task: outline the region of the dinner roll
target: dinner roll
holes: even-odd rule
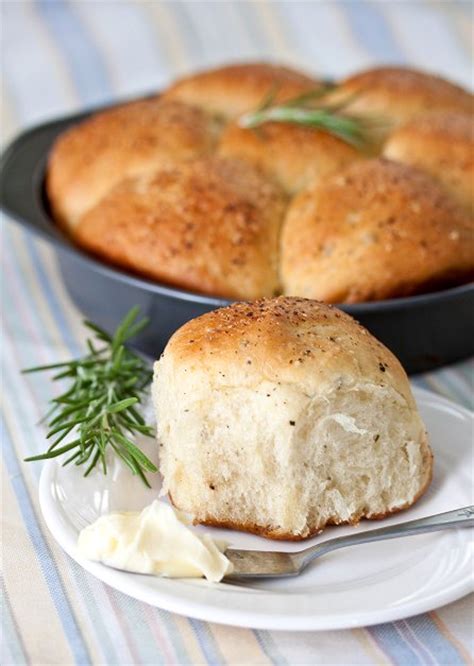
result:
[[[315,534],[329,524],[356,523],[362,518],[378,519],[412,505],[426,489],[431,479],[432,457],[425,432],[407,378],[398,360],[351,317],[317,301],[283,297],[249,303],[238,303],[191,320],[174,334],[155,368],[153,391],[160,448],[160,469],[164,477],[164,489],[178,508],[193,515],[197,522],[253,532],[275,539],[302,539]]]
[[[207,154],[214,148],[220,126],[216,119],[200,110],[172,101],[164,102],[155,97],[122,105],[97,113],[60,135],[54,146],[50,157],[47,178],[47,189],[53,212],[60,223],[71,230],[85,212],[93,207],[112,187],[125,178],[138,175],[178,161]]]
[[[290,68],[263,63],[246,63],[226,66],[204,71],[177,81],[164,94],[165,98],[178,100],[230,118],[238,116],[259,106],[269,94],[274,94],[274,102],[283,101],[317,88],[320,84],[313,78]]]
[[[434,112],[416,117],[399,128],[390,136],[382,152],[387,158],[419,167],[429,173],[445,186],[450,193],[463,205],[473,210],[474,206],[474,123],[472,115],[454,112]]]
[[[103,198],[101,202],[81,218],[75,230],[75,237],[79,243],[104,259],[149,277],[185,288],[214,295],[242,298],[252,298],[274,294],[278,287],[277,262],[279,231],[285,207],[285,197],[279,188],[254,168],[237,160],[213,158],[189,161],[123,182]]]
[[[218,150],[221,155],[238,157],[246,160],[266,171],[276,178],[286,191],[293,194],[299,190],[312,179],[321,179],[344,167],[354,160],[362,158],[358,150],[342,140],[327,132],[286,123],[269,123],[254,129],[243,129],[236,123],[231,123],[223,132]]]
[[[347,99],[354,96],[346,111],[359,114],[369,114],[386,122],[386,130],[426,111],[443,110],[473,112],[473,96],[461,87],[438,76],[403,67],[380,67],[357,73],[342,81],[334,95],[339,99]]]
[[[413,167],[384,160],[375,159],[355,163],[342,172],[300,193],[289,206],[282,233],[281,256],[281,273],[285,294],[315,298],[328,302],[353,302],[375,300],[408,295],[469,280],[474,274],[473,219],[428,175]]]

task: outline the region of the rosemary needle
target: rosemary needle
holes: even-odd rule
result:
[[[112,336],[90,321],[83,322],[94,334],[94,339],[87,339],[88,353],[82,358],[66,362],[30,368],[22,372],[27,373],[49,370],[58,370],[52,380],[66,379],[71,382],[69,388],[61,395],[51,400],[52,407],[45,417],[49,428],[47,438],[52,442],[47,452],[24,459],[28,461],[44,460],[70,453],[63,465],[73,462],[85,467],[84,477],[88,475],[99,463],[105,475],[107,471],[106,451],[112,449],[119,458],[149,487],[145,473],[158,471],[156,467],[131,439],[138,434],[153,436],[153,430],[145,421],[137,409],[143,394],[153,375],[144,360],[125,346],[126,342],[144,328],[149,321],[145,319],[137,321],[139,307],[134,307],[125,317]]]

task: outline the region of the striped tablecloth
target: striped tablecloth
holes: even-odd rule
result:
[[[255,631],[208,624],[167,613],[138,602],[100,583],[68,558],[52,540],[40,516],[37,489],[41,465],[23,463],[22,458],[43,448],[44,431],[36,425],[52,389],[44,376],[20,376],[20,368],[65,359],[80,352],[84,337],[80,316],[65,293],[50,248],[9,224],[3,224],[3,319],[2,522],[3,544],[3,664],[350,664],[456,664],[472,662],[472,599],[467,598],[437,611],[403,621],[350,631],[302,633]],[[2,0],[2,102],[4,143],[21,128],[72,110],[159,88],[173,77],[193,69],[232,60],[271,58],[335,77],[376,62],[403,63],[434,69],[464,84],[471,84],[472,4],[456,2],[170,2],[86,1],[82,2]],[[469,365],[464,363],[416,378],[415,382],[466,405],[472,394]]]

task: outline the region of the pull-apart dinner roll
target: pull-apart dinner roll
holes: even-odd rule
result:
[[[362,518],[378,519],[412,505],[423,493],[431,480],[432,457],[425,432],[405,373],[396,358],[351,317],[327,305],[305,299],[281,298],[236,304],[198,317],[174,333],[155,369],[153,392],[157,416],[161,471],[164,476],[164,489],[178,508],[192,514],[197,522],[253,532],[275,539],[302,539],[315,534],[329,524],[356,523]]]
[[[384,156],[395,161],[413,165],[429,173],[445,186],[450,193],[463,205],[472,210],[474,206],[474,120],[472,115],[453,112],[435,112],[416,117],[402,126],[390,135],[383,151]]]
[[[467,112],[473,112],[473,96],[461,87],[440,77],[408,68],[396,67],[381,67],[359,72],[341,82],[335,94],[336,98],[346,99],[354,96],[346,110],[353,113],[370,115],[386,121],[386,131],[399,124],[421,113],[437,110],[445,110]]]
[[[473,222],[474,184],[472,95],[444,79],[410,69],[383,67],[353,75],[334,88],[321,88],[322,83],[298,71],[266,63],[246,63],[208,70],[175,82],[164,94],[97,112],[59,136],[51,151],[46,177],[46,188],[53,216],[75,241],[104,260],[146,277],[190,290],[221,297],[250,299],[282,293],[333,302],[373,300],[413,294],[467,281],[473,276]],[[253,129],[240,127],[240,116],[261,106],[281,103],[302,95],[299,104],[323,104],[334,111],[332,130],[362,132],[364,153],[328,131],[292,123],[267,122]],[[341,122],[341,113],[362,117],[361,124],[349,131]],[[375,149],[392,161],[370,160]],[[319,90],[323,96],[305,95]]]
[[[281,254],[281,272],[284,294],[315,298],[328,302],[355,302],[404,296],[469,280],[474,275],[473,220],[429,175],[412,167],[384,160],[369,160],[356,163],[322,183],[301,192],[289,206],[282,233]]]
[[[96,204],[116,184],[127,177],[136,176],[179,161],[208,154],[213,150],[221,127],[216,119],[200,110],[175,102],[164,102],[155,97],[115,107],[98,113],[70,129],[60,136],[53,148],[50,158],[47,179],[47,187],[49,198],[54,214],[63,226],[72,230],[82,215]]]
[[[277,262],[279,233],[286,202],[283,192],[252,166],[239,161],[214,157],[186,162],[121,183],[80,220],[75,230],[75,238],[81,245],[107,260],[146,276],[185,288],[215,295],[242,298],[254,298],[275,293],[278,288]]]
[[[269,94],[274,95],[274,102],[285,101],[306,92],[316,89],[321,84],[314,79],[290,68],[264,63],[242,63],[204,71],[177,81],[164,94],[165,99],[175,99],[219,114],[228,118],[233,118],[258,107]]]
[[[322,179],[347,165],[353,161],[362,157],[359,151],[344,141],[327,132],[286,123],[269,123],[254,129],[243,129],[236,123],[232,123],[224,130],[217,150],[221,155],[239,157],[261,168],[273,176],[287,192],[292,194],[298,191],[311,180]]]

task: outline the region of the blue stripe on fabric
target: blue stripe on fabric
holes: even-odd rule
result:
[[[91,105],[103,102],[110,97],[110,91],[106,69],[100,53],[95,44],[89,37],[80,20],[74,13],[70,5],[62,0],[36,0],[35,6],[44,23],[50,32],[54,41],[58,45],[65,57],[72,79],[84,102]]]
[[[430,385],[425,376],[421,375],[416,375],[411,377],[410,378],[411,382],[416,386],[430,391],[432,390]]]
[[[72,574],[76,585],[82,597],[97,636],[100,637],[100,651],[104,656],[107,664],[119,664],[124,657],[123,653],[120,653],[117,645],[117,641],[109,630],[110,626],[103,622],[103,617],[104,609],[97,602],[91,589],[91,584],[96,585],[100,585],[103,589],[106,585],[94,577],[68,556]]]
[[[32,235],[26,234],[24,240],[33,264],[40,286],[45,297],[52,315],[64,341],[72,355],[76,356],[84,351],[73,332],[55,293],[50,283],[50,280],[45,270],[44,263],[39,255],[38,250],[37,241],[33,240]]]
[[[1,663],[6,664],[11,663],[17,666],[22,666],[28,663],[24,646],[20,632],[14,617],[6,588],[2,578],[2,583],[1,587],[2,591],[1,613],[2,627],[0,658]]]
[[[4,96],[11,106],[13,124],[23,126],[37,122],[52,113],[64,113],[73,103],[68,94],[68,90],[63,88],[64,80],[53,49],[47,48],[44,37],[38,29],[38,22],[31,9],[30,2],[2,2],[1,7],[4,28],[1,35],[2,41],[2,80]]]
[[[260,647],[263,652],[274,665],[281,666],[286,666],[288,663],[286,659],[278,652],[272,637],[272,633],[270,631],[252,630]]]
[[[465,404],[465,394],[456,387],[449,378],[443,377],[439,374],[435,373],[431,373],[425,377],[430,389],[430,390],[457,403]]]
[[[401,621],[396,624],[400,625],[405,624],[415,635],[417,639],[425,645],[429,646],[429,650],[434,656],[434,662],[454,666],[465,663],[463,658],[454,645],[443,636],[434,622],[427,614],[418,616]]]
[[[228,3],[188,2],[182,5],[194,32],[199,40],[205,55],[205,62],[210,65],[220,65],[225,62],[245,58],[244,48],[233,40],[229,40],[228,36],[234,29],[232,17],[228,9]],[[217,23],[219,30],[214,29]]]
[[[119,663],[119,655],[116,648],[116,641],[114,642],[106,625],[102,622],[103,610],[98,605],[90,588],[90,581],[94,579],[94,584],[101,584],[74,561],[70,559],[71,569],[74,580],[84,599],[89,613],[93,618],[94,625],[96,629],[101,637],[101,651],[106,657],[107,663],[114,664]],[[18,412],[22,438],[26,443],[29,440],[36,443],[36,436],[30,425],[31,419],[27,419],[28,405],[26,405],[24,410]],[[14,381],[6,366],[4,369],[4,376],[8,386],[18,389]],[[36,399],[35,394],[30,384],[31,380],[31,375],[26,388],[31,394],[31,399],[32,403],[36,403]],[[37,481],[41,471],[41,465],[35,464],[32,471]],[[33,448],[29,453],[34,454],[38,453],[38,448]],[[18,406],[24,406],[24,399]],[[13,311],[13,305],[10,310]],[[31,417],[31,410],[29,414]]]
[[[181,41],[186,50],[188,61],[194,64],[195,68],[204,66],[205,45],[201,42],[201,37],[195,29],[191,19],[187,10],[186,4],[182,2],[175,2],[172,0],[164,0],[162,4],[165,5],[166,9],[172,14],[179,27],[179,35],[186,34],[186,39]]]
[[[425,666],[416,653],[411,647],[400,635],[395,625],[391,623],[388,623],[370,627],[366,629],[375,641],[388,656],[392,660],[394,664],[404,664],[404,666]]]
[[[472,2],[469,0],[451,0],[451,2],[455,7],[456,9],[460,9],[465,11],[471,19],[472,21],[473,17],[473,9]]]
[[[447,6],[440,11],[432,11],[426,4],[409,2],[400,7],[393,7],[385,3],[381,9],[391,24],[395,35],[401,46],[407,51],[410,61],[420,67],[451,78],[452,76],[469,88],[472,80],[472,69],[470,65],[470,59],[466,57],[464,42],[464,34],[457,35],[460,26],[453,24],[454,16]],[[419,39],[422,31],[423,38]]]
[[[83,352],[83,348],[75,336],[69,323],[65,316],[58,298],[44,267],[44,261],[40,256],[38,252],[38,241],[31,236],[27,231],[21,229],[15,231],[11,228],[7,228],[4,234],[10,245],[14,248],[13,233],[19,234],[18,243],[25,245],[25,251],[30,250],[29,254],[29,258],[38,278],[38,282],[51,314],[58,326],[58,332],[64,345],[67,349],[68,354],[75,356]],[[21,292],[26,303],[30,298],[30,294],[23,276],[16,270],[18,288]],[[45,345],[51,346],[52,342],[45,337],[44,329],[42,328],[43,322],[34,309],[32,312],[40,324],[38,331],[44,339]],[[18,262],[12,262],[12,268],[17,269]],[[37,361],[33,359],[34,365]],[[7,289],[4,290],[7,295]]]
[[[225,662],[212,635],[210,633],[207,623],[201,621],[188,618],[190,624],[195,634],[206,659],[207,664],[211,666],[219,666]]]
[[[32,543],[52,600],[58,613],[58,617],[62,625],[76,664],[81,665],[91,664],[91,660],[86,646],[83,640],[56,567],[50,550],[44,538],[38,523],[34,509],[16,455],[13,445],[2,418],[0,427],[3,455],[11,484],[15,494],[22,517]]]
[[[469,408],[470,394],[469,386],[466,390],[451,378],[448,375],[449,370],[445,368],[439,370],[430,372],[423,375],[418,375],[411,377],[411,381],[416,385],[424,388],[428,390]]]
[[[159,36],[157,40],[156,27],[151,16],[146,15],[151,3],[146,4],[123,2],[75,2],[74,10],[83,22],[85,29],[100,47],[107,76],[114,92],[128,97],[150,91],[167,83],[170,76],[170,65],[166,62],[167,52]],[[170,35],[171,40],[175,35]]]
[[[174,614],[168,612],[158,608],[153,609],[157,616],[155,621],[163,623],[168,634],[173,649],[178,659],[178,664],[192,664],[183,639],[180,630],[177,628]]]
[[[365,63],[367,58],[361,56],[362,52],[355,40],[347,38],[346,29],[342,29],[341,10],[340,5],[324,3],[307,3],[296,2],[275,4],[274,12],[279,16],[280,23],[284,24],[286,31],[286,36],[291,49],[300,56],[303,69],[318,76],[331,78],[348,75],[348,64],[351,70]]]
[[[262,58],[262,50],[261,45],[256,37],[255,25],[255,21],[245,21],[242,14],[241,9],[243,3],[237,3],[234,2],[226,4],[228,9],[232,23],[233,29],[238,35],[238,39],[239,49],[237,59],[245,59],[250,60]]]
[[[402,63],[406,63],[407,59],[403,51],[399,48],[392,31],[379,10],[372,2],[352,2],[344,3],[340,5],[347,17],[354,34],[362,46],[368,50],[375,60],[381,62]]]
[[[241,21],[246,27],[246,31],[257,54],[261,56],[263,50],[266,56],[274,56],[274,49],[273,44],[271,44],[267,33],[263,28],[261,19],[254,6],[253,3],[245,2],[236,3],[235,9],[241,17]]]
[[[459,367],[449,367],[441,369],[439,372],[434,374],[434,377],[438,380],[440,384],[444,383],[449,386],[452,392],[456,397],[457,400],[468,407],[471,405],[474,397],[473,392],[473,376],[469,377],[469,371],[473,372],[467,364],[466,371],[466,376],[461,372]]]
[[[158,666],[166,663],[162,649],[156,642],[149,625],[141,613],[142,602],[138,601],[133,597],[112,588],[109,592],[114,599],[119,614],[125,619],[131,628],[130,635],[133,641],[133,650],[138,658],[140,664],[153,664],[153,666]]]

